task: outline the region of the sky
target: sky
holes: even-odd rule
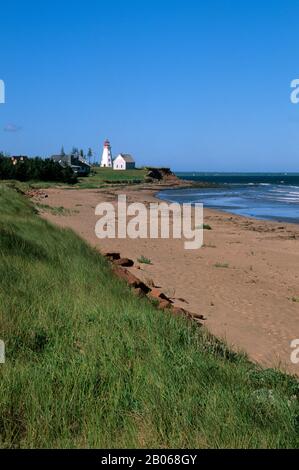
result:
[[[133,154],[138,165],[168,166],[177,171],[268,171],[299,172],[299,105],[290,103],[291,81],[299,77],[298,30],[299,2],[295,0],[88,0],[15,1],[0,3],[0,78],[5,84],[5,103],[0,105],[0,150],[11,154],[47,157],[60,151],[62,144],[67,152],[74,146],[87,150],[90,146],[99,160],[104,139],[110,139],[114,156],[121,152]]]

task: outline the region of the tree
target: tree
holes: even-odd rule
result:
[[[77,182],[77,178],[72,169],[68,166],[64,168],[60,164],[49,159],[34,158],[30,159],[20,160],[13,162],[11,158],[6,157],[0,154],[0,179],[13,179],[21,181],[28,181],[32,180],[39,181],[59,181],[72,184]]]
[[[73,147],[72,150],[71,154],[76,158],[80,157],[79,156],[79,151],[77,147]]]
[[[88,150],[88,155],[87,153],[89,165],[91,165],[91,161],[93,154],[92,150],[90,147]]]

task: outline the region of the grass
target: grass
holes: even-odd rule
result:
[[[119,171],[108,168],[93,167],[92,172],[89,177],[79,178],[78,184],[71,187],[76,187],[80,189],[90,189],[102,187],[113,184],[133,184],[142,183],[144,179],[147,172],[145,169],[135,169],[123,171]]]
[[[54,187],[62,187],[72,189],[94,189],[107,187],[113,184],[117,185],[124,184],[136,184],[144,182],[145,177],[147,173],[147,169],[136,169],[121,171],[114,170],[110,168],[93,167],[90,175],[85,177],[78,177],[78,183],[69,185],[64,183],[36,181],[22,182],[11,180],[6,180],[4,183],[11,187],[17,187],[25,191],[30,188],[37,189],[46,189]]]
[[[142,255],[136,260],[140,263],[151,265],[152,263],[152,261],[148,258]]]
[[[212,227],[208,224],[202,224],[198,226],[197,225],[196,229],[211,230],[212,230]]]
[[[219,268],[229,268],[229,264],[227,263],[222,263],[218,262],[214,264],[214,267]]]
[[[46,204],[39,203],[35,203],[35,207],[39,210],[44,212],[48,212],[54,215],[62,215],[67,216],[65,215],[70,215],[80,212],[77,210],[69,209],[62,206],[56,207],[58,206],[50,206]]]
[[[299,447],[299,430],[298,381],[274,370],[264,370],[248,362],[244,356],[233,353],[207,333],[187,321],[159,311],[145,299],[136,299],[124,283],[112,275],[108,262],[71,231],[56,228],[40,218],[29,201],[12,189],[0,184],[0,336],[6,343],[6,364],[0,364],[0,446],[4,448],[97,448],[135,447],[198,448]]]

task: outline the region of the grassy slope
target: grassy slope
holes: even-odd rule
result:
[[[10,187],[17,187],[24,191],[28,190],[29,188],[40,189],[45,189],[55,187],[62,187],[72,189],[93,189],[106,187],[112,184],[131,184],[143,182],[147,172],[145,169],[135,169],[123,171],[118,171],[108,168],[93,167],[91,174],[86,177],[78,177],[78,183],[71,185],[63,183],[47,181],[34,181],[22,182],[14,180],[6,180],[2,182]]]
[[[78,177],[78,183],[72,185],[68,185],[64,183],[51,182],[33,181],[26,183],[7,181],[7,184],[14,185],[25,188],[29,187],[38,189],[41,188],[47,189],[53,187],[65,187],[71,189],[92,189],[105,187],[112,184],[122,184],[139,183],[143,182],[147,171],[144,169],[137,169],[122,171],[118,171],[108,168],[93,167],[91,174],[86,177]]]
[[[74,187],[85,188],[96,188],[100,186],[105,186],[105,182],[118,183],[127,183],[142,182],[147,172],[146,170],[142,169],[135,169],[123,171],[119,171],[108,168],[93,167],[92,175],[84,178],[79,178],[79,183]]]
[[[209,337],[204,330],[196,328],[183,319],[177,319],[156,310],[145,300],[138,300],[121,281],[113,277],[107,262],[70,231],[57,229],[35,215],[29,202],[12,190],[0,184],[0,336],[6,343],[6,363],[0,366],[0,446],[5,447],[278,447],[298,446],[298,391],[298,384],[293,379],[270,370],[260,370]]]

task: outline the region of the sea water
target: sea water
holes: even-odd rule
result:
[[[192,180],[196,182],[204,182],[216,186],[208,188],[170,189],[162,191],[158,194],[159,198],[167,201],[185,203],[203,203],[205,207],[213,208],[244,216],[267,220],[266,219],[288,222],[299,223],[299,173],[177,173],[177,176],[185,180]]]

